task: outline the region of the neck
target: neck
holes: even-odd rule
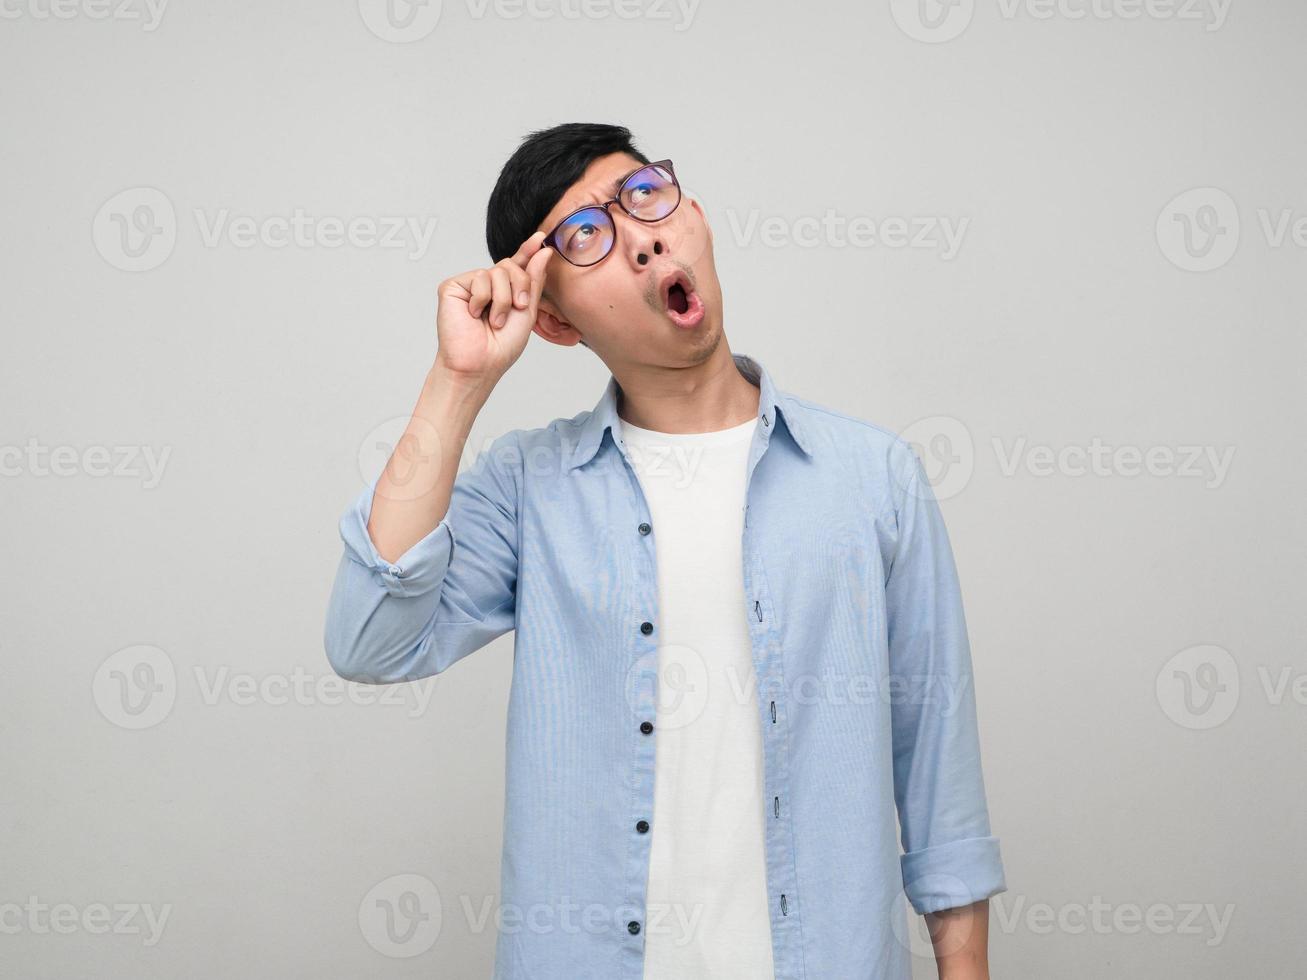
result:
[[[631,365],[623,368],[620,376],[616,375],[620,390],[617,407],[619,417],[637,427],[668,433],[695,433],[715,431],[743,424],[755,415],[759,409],[760,390],[739,373],[727,344],[719,343],[710,358],[691,366],[676,368],[646,365]]]

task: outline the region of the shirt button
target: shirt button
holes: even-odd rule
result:
[[[644,621],[640,627],[640,631],[645,635],[652,633],[654,628],[652,622]]]
[[[649,828],[649,823],[644,820],[640,820],[636,825],[637,831],[642,834],[647,833]]]
[[[638,530],[641,535],[648,535],[651,530],[650,524],[646,522],[642,522],[638,527]]]
[[[640,731],[644,734],[649,735],[653,730],[653,724],[648,721],[643,721],[640,726]]]
[[[629,922],[627,927],[630,934],[635,935],[640,932],[640,924],[636,921]]]

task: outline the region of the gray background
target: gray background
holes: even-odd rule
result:
[[[731,348],[759,357],[783,388],[907,434],[922,446],[954,540],[971,627],[992,822],[1002,844],[1010,890],[993,901],[994,977],[1286,977],[1300,972],[1304,720],[1303,324],[1307,150],[1301,105],[1307,9],[1292,0],[1185,5],[1117,0],[938,5],[937,0],[795,6],[703,0],[691,11],[651,0],[522,6],[459,0],[420,9],[408,28],[374,1],[176,4],[155,23],[85,0],[47,18],[48,0],[6,0],[0,24],[3,318],[0,621],[0,974],[22,977],[484,977],[490,974],[502,807],[504,713],[511,667],[511,634],[437,679],[343,700],[321,650],[323,611],[340,549],[335,523],[398,431],[434,352],[434,288],[443,277],[484,263],[483,206],[499,167],[526,131],[566,120],[625,122],[649,154],[671,157],[714,225]],[[504,431],[590,408],[608,376],[590,352],[532,340],[477,422],[469,453]],[[409,890],[439,919],[438,935],[389,950],[365,910]],[[437,222],[429,246],[330,245],[334,224],[393,217]],[[899,243],[892,219],[966,227],[958,249]],[[277,223],[301,210],[318,236],[280,248]],[[854,220],[887,236],[847,243],[834,224]],[[1111,450],[1090,470],[1074,454],[1099,444]]]

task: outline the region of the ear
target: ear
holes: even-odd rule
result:
[[[541,297],[538,303],[536,320],[532,331],[547,341],[562,346],[574,346],[582,339],[581,335],[563,316],[553,303]]]
[[[707,231],[708,239],[710,246],[713,242],[713,230],[706,213],[696,197],[688,197],[687,199],[689,204],[700,216]]]

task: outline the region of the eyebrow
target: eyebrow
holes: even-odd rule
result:
[[[625,175],[615,180],[611,188],[610,197],[617,197],[624,183],[641,170],[645,168],[648,164],[642,164]]]
[[[616,179],[612,185],[609,195],[609,200],[618,197],[622,186],[625,182],[637,173],[649,166],[649,164],[641,164],[625,175]],[[593,207],[597,207],[598,203],[589,203],[585,204],[581,204],[569,211],[565,218],[578,211]]]

